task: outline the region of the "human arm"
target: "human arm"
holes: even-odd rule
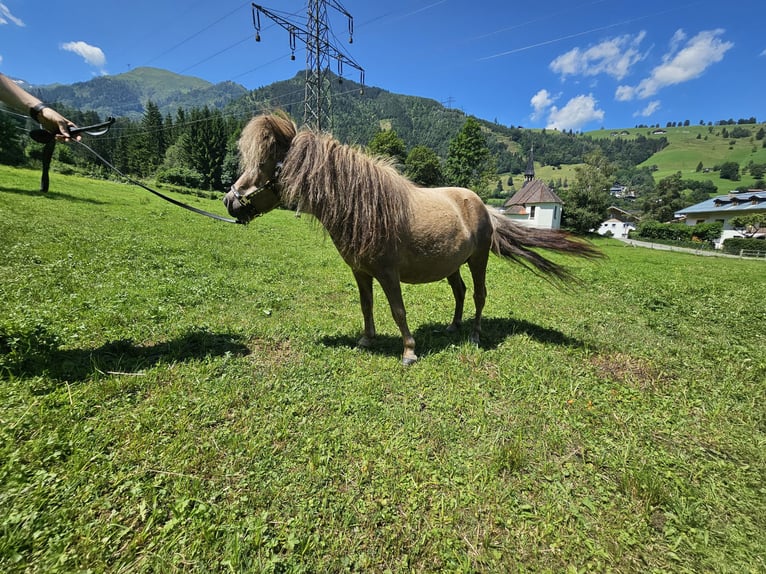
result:
[[[21,113],[28,114],[50,132],[58,134],[59,139],[70,139],[69,128],[76,125],[64,117],[55,110],[45,105],[36,97],[24,90],[9,78],[0,73],[0,101],[4,102],[11,108]]]

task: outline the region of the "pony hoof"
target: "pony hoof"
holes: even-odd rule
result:
[[[402,365],[406,367],[413,365],[417,360],[417,359],[416,355],[412,357],[403,357],[402,360]]]
[[[481,346],[480,345],[480,337],[476,335],[471,335],[469,338],[470,343],[477,347]]]
[[[446,332],[449,333],[454,333],[458,331],[461,325],[453,323],[446,328]]]

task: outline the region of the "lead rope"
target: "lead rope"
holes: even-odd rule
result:
[[[203,210],[189,205],[174,199],[159,192],[128,176],[86,144],[80,140],[73,139],[73,141],[83,147],[104,164],[130,183],[140,187],[153,194],[175,205],[204,216],[223,222],[237,224],[243,224],[240,221],[228,218],[212,213]]]

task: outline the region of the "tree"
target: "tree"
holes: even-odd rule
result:
[[[750,174],[752,177],[759,180],[763,178],[766,173],[766,164],[757,164],[753,163],[749,168]]]
[[[744,237],[749,238],[753,237],[762,227],[766,227],[766,213],[755,213],[742,216],[738,216],[731,218],[730,223],[732,227],[743,235]]]
[[[372,154],[385,156],[393,158],[397,163],[401,164],[405,162],[406,158],[406,146],[403,140],[397,134],[394,130],[386,130],[384,131],[378,131],[369,142],[368,149]]]
[[[562,211],[562,227],[578,233],[586,233],[598,227],[602,221],[606,219],[610,200],[609,189],[616,169],[608,160],[599,148],[585,157],[585,165],[576,167],[574,180],[562,195],[564,202],[564,207]]]
[[[180,141],[183,148],[184,157],[188,160],[190,168],[200,174],[202,189],[223,189],[221,181],[222,169],[227,150],[227,141],[223,119],[220,111],[211,111],[206,107],[201,110],[195,108],[190,112],[188,130],[182,137]]]
[[[728,161],[721,164],[719,174],[720,179],[728,179],[732,181],[740,181],[740,176],[739,171],[740,167],[738,163],[732,161]]]
[[[143,118],[141,124],[142,131],[141,137],[146,156],[146,160],[153,171],[162,163],[167,147],[164,126],[164,121],[158,106],[150,100],[146,104]]]
[[[444,178],[439,157],[433,150],[425,146],[416,146],[410,151],[405,161],[405,175],[417,184],[426,187],[435,187],[443,184]]]
[[[9,165],[22,165],[25,161],[24,149],[20,137],[21,133],[14,122],[4,114],[0,112],[0,164]]]
[[[488,199],[489,191],[488,187],[495,174],[495,163],[478,120],[469,116],[457,135],[450,141],[445,170],[446,179],[450,183],[457,186],[472,189],[484,199]]]

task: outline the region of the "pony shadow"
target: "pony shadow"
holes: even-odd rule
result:
[[[545,327],[521,319],[483,317],[482,322],[482,333],[480,349],[495,349],[504,341],[513,336],[524,335],[545,344],[578,348],[583,347],[584,343],[557,330]],[[417,345],[416,351],[424,355],[437,353],[457,344],[468,341],[473,318],[467,318],[457,333],[448,333],[444,323],[427,323],[417,328],[413,334]],[[380,355],[399,356],[402,351],[402,338],[397,336],[379,334],[372,345],[364,351]],[[349,334],[322,337],[320,342],[327,347],[346,347],[355,348],[357,339]]]
[[[22,189],[0,186],[0,192],[27,196],[30,197],[44,198],[50,200],[62,200],[74,202],[85,203],[96,205],[106,205],[106,202],[90,198],[79,197],[61,192],[53,191],[43,192],[39,190],[22,190]]]
[[[239,335],[227,333],[213,333],[203,329],[190,331],[175,339],[165,342],[147,345],[137,343],[129,339],[110,341],[96,348],[76,349],[60,349],[56,343],[56,337],[39,328],[31,333],[0,333],[0,368],[0,372],[5,371],[17,377],[41,376],[51,383],[40,394],[50,393],[58,382],[82,382],[97,374],[138,374],[145,369],[161,364],[204,359],[209,357],[227,355],[243,356],[251,353]]]

